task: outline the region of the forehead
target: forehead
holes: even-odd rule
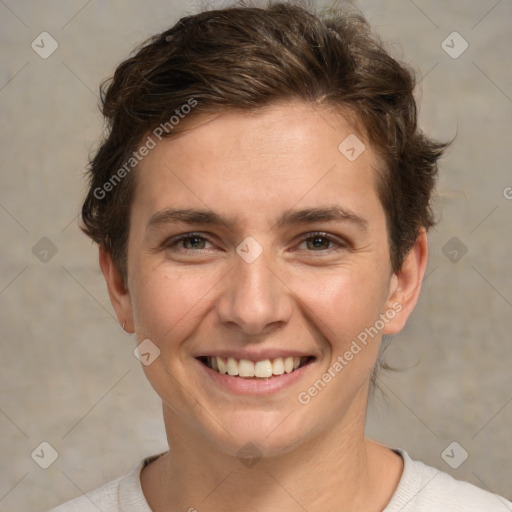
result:
[[[184,130],[176,136],[159,141],[139,165],[137,172],[137,188],[135,201],[149,217],[159,210],[171,207],[196,207],[225,210],[237,207],[236,213],[243,217],[245,211],[254,219],[278,213],[295,205],[303,207],[338,204],[347,210],[364,212],[369,215],[382,213],[376,190],[376,168],[378,163],[372,149],[352,127],[340,112],[298,102],[292,102],[250,112],[229,111],[213,115],[198,115],[184,122]]]

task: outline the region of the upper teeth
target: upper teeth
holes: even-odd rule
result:
[[[267,359],[254,362],[250,360],[244,359],[237,360],[228,356],[227,360],[217,356],[207,357],[208,364],[211,368],[223,374],[227,374],[231,376],[250,377],[258,377],[262,378],[274,375],[281,375],[284,373],[289,373],[298,368],[301,364],[307,360],[307,356],[303,358],[290,356],[285,358],[279,357],[272,360]]]

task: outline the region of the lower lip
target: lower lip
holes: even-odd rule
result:
[[[247,395],[260,395],[262,396],[272,394],[291,386],[304,376],[308,369],[314,362],[314,360],[290,373],[284,373],[278,376],[274,376],[267,379],[263,378],[246,378],[222,374],[206,366],[200,361],[196,359],[199,366],[203,369],[207,376],[218,386],[234,394]]]

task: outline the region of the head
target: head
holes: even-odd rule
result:
[[[173,412],[198,433],[227,450],[264,437],[274,450],[283,450],[283,439],[296,444],[298,424],[309,438],[362,409],[378,356],[381,336],[400,331],[416,302],[427,259],[426,231],[435,224],[429,205],[437,173],[437,162],[445,146],[426,137],[417,127],[414,74],[385,51],[360,14],[339,12],[322,16],[295,4],[273,3],[267,8],[233,7],[182,18],[174,27],[150,39],[132,57],[122,63],[102,89],[103,113],[108,123],[107,134],[89,167],[90,188],[82,209],[83,229],[100,247],[100,261],[119,320],[142,341],[149,338],[161,355],[144,370],[172,416]],[[210,357],[248,354],[277,357],[290,354],[310,358],[288,389],[259,396],[241,393],[233,403],[227,390],[213,388],[202,372]],[[326,373],[332,375],[326,388],[295,398]],[[291,411],[296,413],[271,441],[264,436]],[[202,236],[179,241],[177,235],[193,232]],[[338,358],[349,350],[353,355],[345,366]],[[324,413],[319,423],[312,408]],[[283,396],[294,400],[283,407]],[[228,444],[226,431],[236,442]],[[320,233],[306,240],[305,233]]]

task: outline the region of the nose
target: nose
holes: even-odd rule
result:
[[[292,292],[286,285],[283,278],[275,269],[271,268],[264,251],[255,261],[249,263],[237,255],[235,257],[234,267],[224,280],[224,288],[217,301],[217,312],[220,322],[224,325],[252,335],[266,334],[271,330],[282,327],[289,321],[293,307]]]

